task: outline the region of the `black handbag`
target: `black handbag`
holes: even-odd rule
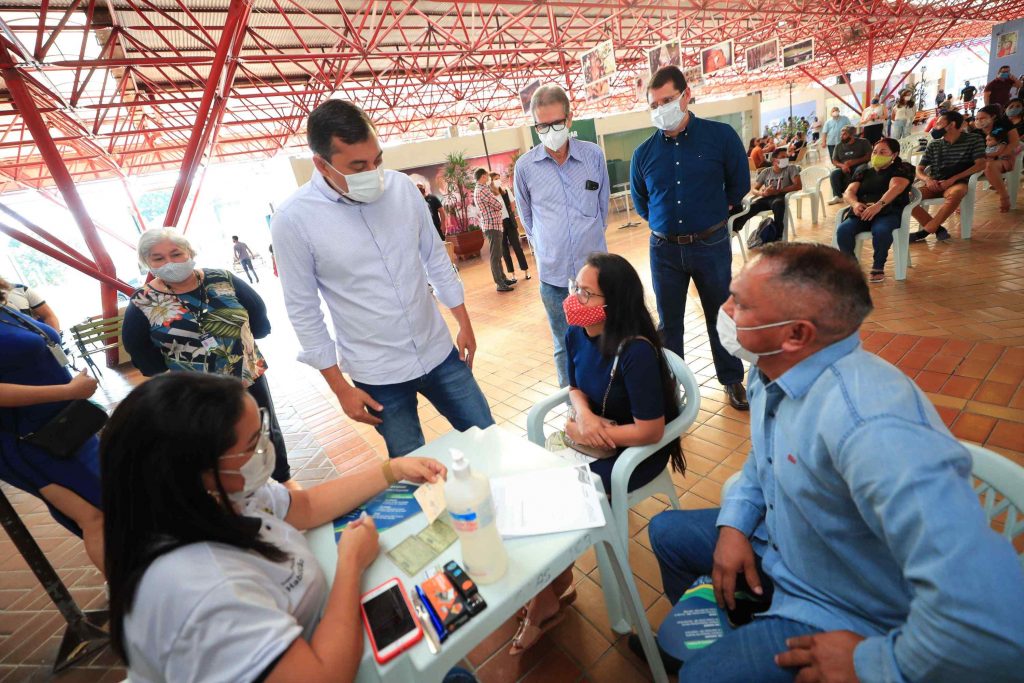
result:
[[[106,411],[89,400],[79,399],[72,401],[48,422],[34,432],[19,438],[21,442],[40,448],[58,459],[69,459],[75,455],[87,441],[101,430],[108,418]]]

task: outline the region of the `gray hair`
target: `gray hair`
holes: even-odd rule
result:
[[[148,258],[153,247],[162,242],[169,241],[189,253],[192,258],[197,254],[189,242],[176,228],[170,227],[148,229],[140,235],[137,248],[138,260],[141,267],[148,270]]]
[[[797,242],[773,242],[759,249],[760,259],[768,261],[775,269],[772,279],[780,300],[786,302],[783,307],[791,318],[803,318],[813,320],[825,341],[830,343],[853,334],[872,310],[873,306],[868,287],[858,263],[847,255],[825,244]]]
[[[570,115],[570,100],[565,90],[559,86],[554,84],[547,84],[539,87],[532,95],[530,107],[531,114],[535,113],[537,107],[557,104],[561,104],[563,108],[566,118]]]

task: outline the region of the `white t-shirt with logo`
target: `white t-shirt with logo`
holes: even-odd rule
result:
[[[284,563],[272,562],[253,552],[214,542],[191,543],[158,558],[145,572],[124,625],[126,651],[129,659],[129,680],[133,683],[168,682],[203,682],[246,683],[257,678],[300,637],[310,640],[322,614],[328,593],[325,577],[302,533],[283,521],[290,504],[290,494],[284,486],[272,481],[254,493],[243,506],[242,514],[261,519],[260,537],[290,555]]]

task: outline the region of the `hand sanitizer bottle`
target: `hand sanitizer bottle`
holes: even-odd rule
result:
[[[489,480],[486,476],[472,471],[462,452],[452,449],[452,464],[445,488],[446,506],[461,543],[463,564],[466,571],[478,584],[494,583],[505,574],[507,567],[507,554],[497,528],[496,517]]]

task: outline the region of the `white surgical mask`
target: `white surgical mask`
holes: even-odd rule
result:
[[[248,461],[236,470],[220,469],[221,473],[240,475],[243,479],[243,490],[229,493],[228,498],[235,502],[241,502],[268,482],[276,464],[276,448],[270,439],[268,417],[264,409],[261,409],[262,426],[256,447]]]
[[[543,134],[538,133],[539,138],[547,149],[557,152],[564,146],[569,139],[570,133],[568,124],[561,130],[555,130],[552,128]]]
[[[994,146],[987,146],[986,149],[986,153],[989,154],[993,154],[997,152],[1000,146],[996,145],[992,145]]]
[[[155,268],[151,267],[150,272],[156,277],[158,277],[166,283],[179,283],[188,279],[192,274],[195,269],[195,261],[190,258],[182,262],[170,262]]]
[[[683,120],[686,114],[686,109],[682,108],[680,102],[680,98],[651,110],[651,119],[653,124],[662,131],[669,131],[673,130],[679,126]]]
[[[789,159],[785,157],[782,157],[778,159],[778,167],[781,169],[788,167],[789,163]]]
[[[789,320],[757,326],[737,327],[735,320],[725,312],[724,308],[720,308],[717,319],[716,328],[720,341],[725,349],[732,355],[751,364],[756,365],[760,357],[781,354],[782,348],[768,352],[757,353],[744,348],[739,342],[737,336],[738,330],[750,331],[782,326],[796,321]]]
[[[344,174],[327,162],[330,168],[344,177],[349,191],[340,193],[347,198],[360,203],[371,203],[379,199],[384,190],[384,173],[382,168],[351,174]]]

